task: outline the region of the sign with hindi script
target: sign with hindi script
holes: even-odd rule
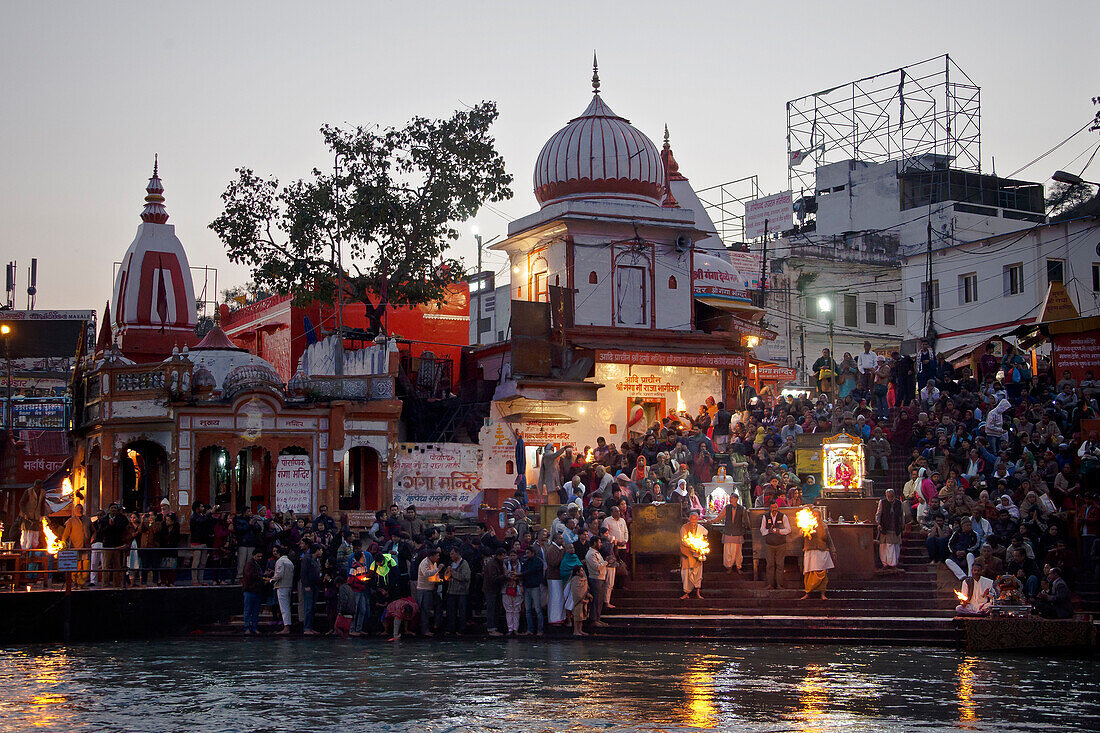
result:
[[[436,444],[402,443],[397,446],[392,466],[393,486],[393,502],[402,508],[411,505],[417,506],[418,514],[436,516],[443,514],[472,517],[476,516],[483,497],[481,482],[481,450],[479,445],[450,443]]]
[[[280,511],[292,510],[296,514],[303,514],[308,516],[312,514],[312,469],[309,457],[304,455],[279,455],[275,469],[275,510]]]

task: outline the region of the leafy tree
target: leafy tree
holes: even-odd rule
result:
[[[1094,193],[1091,185],[1084,183],[1073,183],[1055,182],[1050,188],[1045,202],[1050,216],[1055,216],[1071,209],[1093,197]]]
[[[346,301],[363,303],[373,332],[382,332],[386,304],[409,306],[442,301],[449,286],[466,277],[461,262],[447,256],[449,245],[460,236],[454,225],[473,217],[484,202],[511,198],[511,179],[488,131],[498,115],[495,103],[484,102],[468,110],[458,110],[448,119],[413,118],[403,128],[322,127],[320,132],[339,165],[331,174],[314,169],[309,177],[281,186],[275,178],[263,178],[248,168],[240,168],[222,195],[224,210],[209,226],[223,242],[230,260],[250,267],[255,289],[294,295],[296,303],[336,302],[341,273]],[[342,274],[335,257],[339,247],[346,253]]]

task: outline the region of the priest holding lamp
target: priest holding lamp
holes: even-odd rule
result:
[[[703,600],[700,592],[703,572],[703,564],[709,551],[709,546],[707,540],[707,530],[699,524],[699,514],[698,510],[692,510],[689,515],[688,522],[682,526],[680,534],[680,568],[684,592],[680,600],[687,600],[693,592],[696,598]]]
[[[828,581],[827,571],[835,566],[836,549],[827,527],[818,517],[814,511],[808,507],[800,510],[796,516],[796,523],[802,533],[803,541],[803,566],[805,594],[799,600],[807,600],[812,592],[820,592],[821,600],[827,600],[825,593]]]

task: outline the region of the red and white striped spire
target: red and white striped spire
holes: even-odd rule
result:
[[[155,153],[153,175],[149,180],[146,190],[145,205],[141,214],[142,222],[165,224],[169,218],[168,213],[164,205],[163,186],[158,174],[159,160]]]

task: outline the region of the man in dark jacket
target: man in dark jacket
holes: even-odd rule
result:
[[[233,527],[238,545],[238,554],[237,577],[242,577],[244,568],[253,551],[257,546],[259,535],[262,531],[262,524],[252,515],[251,510],[246,508],[243,512],[234,518]]]
[[[336,525],[334,519],[326,513],[328,509],[327,505],[320,505],[318,516],[313,520],[312,524],[314,532],[319,536],[325,533],[334,533],[336,530]]]
[[[261,563],[263,556],[259,550],[253,550],[241,573],[241,582],[244,599],[244,623],[246,635],[259,635],[258,623],[260,603],[264,592],[263,570]]]
[[[494,555],[484,562],[482,573],[482,587],[484,592],[487,630],[489,635],[498,637],[503,635],[498,628],[498,621],[501,601],[500,596],[505,581],[504,566],[506,551],[503,546],[494,547]]]
[[[113,503],[109,506],[102,534],[104,547],[106,551],[107,569],[109,576],[109,583],[115,587],[121,587],[124,575],[122,570],[124,549],[128,524],[126,517],[121,512],[118,503]]]
[[[526,610],[527,626],[526,635],[533,633],[536,627],[535,620],[537,614],[537,636],[543,636],[545,619],[541,601],[541,590],[545,577],[545,566],[542,559],[536,553],[536,547],[532,545],[526,548],[521,566],[521,572],[524,591],[524,603]]]
[[[315,603],[322,583],[323,574],[320,559],[323,553],[323,545],[316,544],[311,546],[307,553],[303,553],[300,571],[301,595],[303,610],[303,626],[305,635],[314,635],[318,633],[313,628]]]
[[[1037,607],[1039,614],[1046,618],[1061,619],[1067,619],[1073,617],[1073,612],[1068,585],[1062,577],[1060,569],[1056,567],[1051,567],[1047,574],[1047,578],[1050,588],[1039,593]]]
[[[193,582],[200,585],[205,585],[205,571],[209,549],[213,542],[214,518],[202,502],[195,502],[192,506],[192,513],[189,521],[190,533],[189,543],[192,550],[191,570]]]

